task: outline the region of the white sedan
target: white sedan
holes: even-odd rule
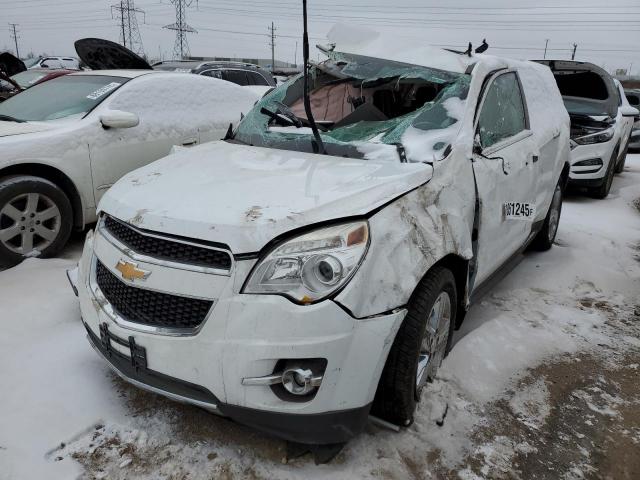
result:
[[[28,255],[52,256],[64,246],[73,227],[80,228],[96,220],[96,205],[107,189],[126,173],[167,155],[174,145],[189,146],[222,138],[231,124],[240,120],[241,114],[249,111],[259,97],[256,93],[226,81],[210,78],[144,70],[100,70],[67,75],[36,86],[0,104],[0,266],[15,264]]]

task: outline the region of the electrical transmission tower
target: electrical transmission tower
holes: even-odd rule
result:
[[[186,8],[192,5],[193,0],[169,0],[175,5],[176,13],[176,23],[164,26],[163,28],[176,31],[176,38],[173,53],[174,58],[182,59],[183,58],[190,55],[190,50],[186,33],[197,33],[197,31],[186,23]]]
[[[17,34],[16,27],[19,25],[15,23],[9,23],[9,25],[12,31],[11,33],[11,37],[13,38],[15,44],[16,56],[16,57],[20,58],[19,53],[18,44],[18,40],[19,36]]]
[[[272,74],[275,68],[275,41],[276,37],[275,33],[276,29],[273,22],[269,28],[270,32],[270,40],[269,44],[271,48],[271,60],[272,58],[271,66],[271,70]]]
[[[120,38],[122,45],[139,55],[144,55],[143,45],[140,32],[138,26],[136,14],[141,13],[146,22],[145,12],[135,7],[134,0],[121,0],[119,4],[111,5],[112,17],[114,17],[114,11],[119,18]]]

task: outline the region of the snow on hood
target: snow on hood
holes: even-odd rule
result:
[[[3,137],[30,133],[41,132],[55,128],[55,125],[43,123],[44,122],[22,122],[0,121],[0,137]]]
[[[234,253],[246,253],[258,251],[273,238],[297,228],[324,221],[365,214],[398,196],[428,181],[432,174],[432,167],[426,164],[393,163],[386,161],[359,160],[258,147],[243,146],[220,141],[212,142],[191,149],[177,149],[173,154],[127,175],[113,186],[104,196],[98,209],[144,229],[227,244]]]
[[[334,51],[378,58],[459,73],[464,73],[469,65],[475,63],[475,58],[458,54],[424,44],[407,42],[407,39],[394,36],[384,35],[375,30],[360,26],[340,24],[336,24],[329,32],[327,36],[330,43],[335,45]]]

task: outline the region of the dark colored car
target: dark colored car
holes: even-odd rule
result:
[[[243,86],[251,86],[251,85],[276,87],[276,82],[270,72],[263,68],[256,65],[242,62],[222,61],[200,61],[184,60],[182,61],[166,61],[155,63],[152,67],[157,70],[173,71],[197,74],[222,79]]]

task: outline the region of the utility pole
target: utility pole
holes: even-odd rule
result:
[[[576,50],[578,45],[576,44],[578,43],[574,43],[573,46],[573,50],[571,59],[574,60],[575,58]]]
[[[112,19],[115,11],[119,17],[120,39],[123,46],[140,55],[144,55],[144,49],[137,21],[137,13],[143,14],[143,21],[146,21],[146,16],[144,11],[135,7],[134,0],[121,0],[119,4],[111,5]]]
[[[176,37],[174,45],[173,56],[175,58],[182,59],[186,56],[190,56],[190,50],[186,33],[197,33],[197,31],[186,23],[186,8],[191,6],[194,0],[170,0],[170,2],[174,4],[176,11],[176,23],[164,26],[163,28],[176,31]]]
[[[269,44],[271,48],[271,58],[272,60],[271,67],[272,74],[275,68],[275,37],[276,39],[275,33],[276,29],[273,21],[270,28],[269,27],[270,33],[270,42]]]
[[[545,43],[545,47],[544,52],[543,59],[546,59],[547,48],[548,46],[549,39],[546,39]]]
[[[297,55],[298,41],[296,41],[295,44],[294,61],[294,66],[297,67]]]
[[[16,53],[16,57],[20,58],[19,54],[18,43],[18,37],[17,33],[16,28],[19,24],[13,23],[9,23],[9,25],[12,29],[12,33],[11,35],[14,40]]]

